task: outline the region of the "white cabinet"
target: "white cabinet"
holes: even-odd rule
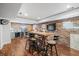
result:
[[[70,34],[70,47],[74,49],[79,50],[79,34]]]
[[[11,42],[10,31],[10,23],[6,25],[0,25],[0,48],[2,48],[4,44],[10,43]]]

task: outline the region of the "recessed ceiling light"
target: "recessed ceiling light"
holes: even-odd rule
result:
[[[40,17],[37,17],[37,19],[40,19]]]
[[[24,16],[28,16],[27,12],[26,14],[25,12]]]
[[[71,5],[67,5],[67,8],[71,8]]]

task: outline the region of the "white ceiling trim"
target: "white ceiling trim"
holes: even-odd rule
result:
[[[67,18],[71,18],[74,17],[79,16],[79,7],[74,9],[73,10],[62,13],[59,14],[55,16],[50,17],[46,19],[40,20],[39,23],[43,23],[46,22],[59,20],[63,20]]]
[[[10,20],[10,22],[20,23],[25,24],[35,24],[36,22],[37,21],[26,19],[21,18],[18,18]]]

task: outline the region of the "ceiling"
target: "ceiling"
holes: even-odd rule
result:
[[[20,3],[16,4],[18,3],[0,3],[0,17],[3,18],[15,18],[16,17],[21,5]]]
[[[79,7],[79,3],[0,3],[0,17],[5,18],[14,18],[12,19],[10,20],[12,21],[13,20],[15,23],[17,19],[17,22],[28,23],[33,23],[31,22],[35,23],[36,21],[37,20],[42,22],[45,21],[49,20],[53,20],[58,19],[56,18],[58,17],[59,20],[59,16],[56,16],[56,17],[52,16],[53,17],[55,18],[51,19],[53,18],[46,18],[52,15],[54,15],[60,13],[69,9],[73,7],[75,7],[73,8]],[[74,13],[72,12],[69,14],[73,13],[74,15],[73,16],[78,13],[78,15],[79,15],[78,11],[79,13],[78,9],[76,13],[74,10]],[[62,15],[64,17],[67,17],[65,16],[64,15],[63,13],[61,16],[62,19]],[[68,16],[69,13],[66,14]],[[24,20],[28,20],[28,22],[26,21]]]
[[[74,8],[79,7],[79,4],[77,3],[23,3],[21,6],[20,10],[18,12],[18,17],[30,19],[35,20],[37,20],[45,18],[51,15],[53,15],[59,13],[60,13],[67,10],[68,9],[72,7],[76,7]]]

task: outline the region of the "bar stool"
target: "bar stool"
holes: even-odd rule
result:
[[[54,35],[54,39],[52,40],[58,41],[59,37],[60,36]]]
[[[55,53],[58,57],[57,46],[56,48],[58,37],[60,36],[58,36],[51,35],[47,37],[47,46],[48,44],[47,48],[48,50],[48,48],[51,49],[51,53],[49,54],[53,55],[53,51],[52,51],[54,47],[55,51]]]
[[[31,38],[29,42],[29,52],[31,52],[33,56],[34,50],[35,52],[37,48],[36,47],[37,43],[36,45],[36,39],[35,38]]]
[[[56,44],[56,41],[50,40],[46,42],[48,43],[48,47],[50,47],[51,51],[51,55],[53,55],[53,51],[52,51],[54,46],[55,50],[56,56],[58,56]]]
[[[46,56],[46,52],[45,54],[46,50],[46,46],[45,48],[44,43],[41,36],[39,35],[35,35],[37,45],[36,43],[37,50],[36,48],[38,55]]]

